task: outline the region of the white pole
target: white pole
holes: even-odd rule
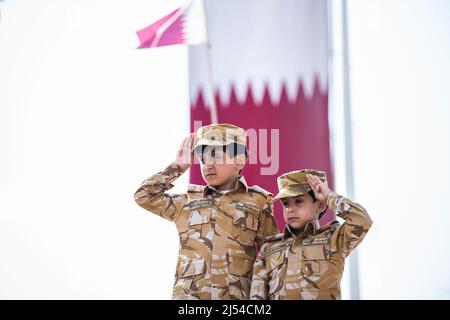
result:
[[[206,67],[207,73],[206,86],[206,94],[210,110],[211,124],[217,124],[218,122],[217,107],[215,101],[214,95],[213,80],[212,66],[211,49],[211,45],[208,32],[208,26],[206,5],[206,1],[207,0],[203,1],[204,8],[204,12],[206,31],[206,39],[207,37],[206,46]]]
[[[342,22],[343,44],[343,73],[344,115],[345,152],[346,191],[349,198],[354,200],[354,174],[352,128],[350,84],[349,53],[348,37],[347,0],[342,0]],[[357,250],[354,250],[349,257],[350,261],[350,277],[351,299],[354,300],[360,300],[359,270],[358,267],[358,254]]]
[[[1,8],[1,3],[0,5],[0,23],[2,19]],[[0,0],[0,2],[3,2],[3,0]]]

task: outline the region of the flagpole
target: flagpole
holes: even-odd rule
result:
[[[0,6],[0,23],[2,19],[1,6],[0,4]],[[0,2],[3,2],[3,0],[0,0]]]
[[[206,43],[206,69],[207,73],[206,86],[206,94],[210,111],[211,124],[217,124],[218,122],[217,108],[214,95],[213,80],[212,66],[211,49],[211,45],[208,30],[207,12],[206,7],[206,0],[202,0],[203,2],[204,13],[205,21]]]
[[[348,33],[347,0],[342,0],[342,25],[343,47],[343,77],[344,111],[344,124],[345,146],[345,156],[346,190],[347,194],[350,199],[354,199],[354,174],[352,128],[350,81],[349,54]],[[358,261],[358,253],[355,249],[350,256],[350,276],[351,298],[353,300],[360,300],[359,268]]]

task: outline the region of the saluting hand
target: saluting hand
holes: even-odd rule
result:
[[[185,138],[184,139],[178,150],[176,157],[175,163],[180,167],[183,172],[187,170],[193,162],[194,160],[194,151],[193,149],[196,143],[197,139],[196,135],[195,133],[191,133],[190,135]]]
[[[329,194],[331,191],[328,187],[326,183],[322,182],[319,177],[316,176],[311,174],[307,174],[306,176],[308,183],[312,189],[314,193],[317,200],[322,202],[326,202]]]

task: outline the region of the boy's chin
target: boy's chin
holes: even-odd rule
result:
[[[291,229],[295,229],[298,230],[304,227],[305,224],[299,223],[288,223],[288,225],[289,225]]]
[[[209,185],[216,188],[220,187],[223,185],[228,183],[229,182],[228,180],[221,177],[219,177],[215,175],[216,176],[209,176],[203,179]]]
[[[212,177],[211,176],[209,177],[204,178],[204,181],[209,185],[213,187],[220,187],[221,185],[220,180],[215,177],[216,176]]]

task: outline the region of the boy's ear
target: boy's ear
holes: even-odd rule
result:
[[[322,213],[325,209],[326,211],[327,205],[327,203],[325,202],[317,201],[318,203],[318,209],[319,213]]]
[[[247,158],[244,154],[240,154],[236,156],[237,160],[237,163],[245,165]]]
[[[244,167],[246,162],[246,158],[245,155],[241,154],[240,154],[236,156],[235,163],[238,167],[239,170],[242,170]]]

